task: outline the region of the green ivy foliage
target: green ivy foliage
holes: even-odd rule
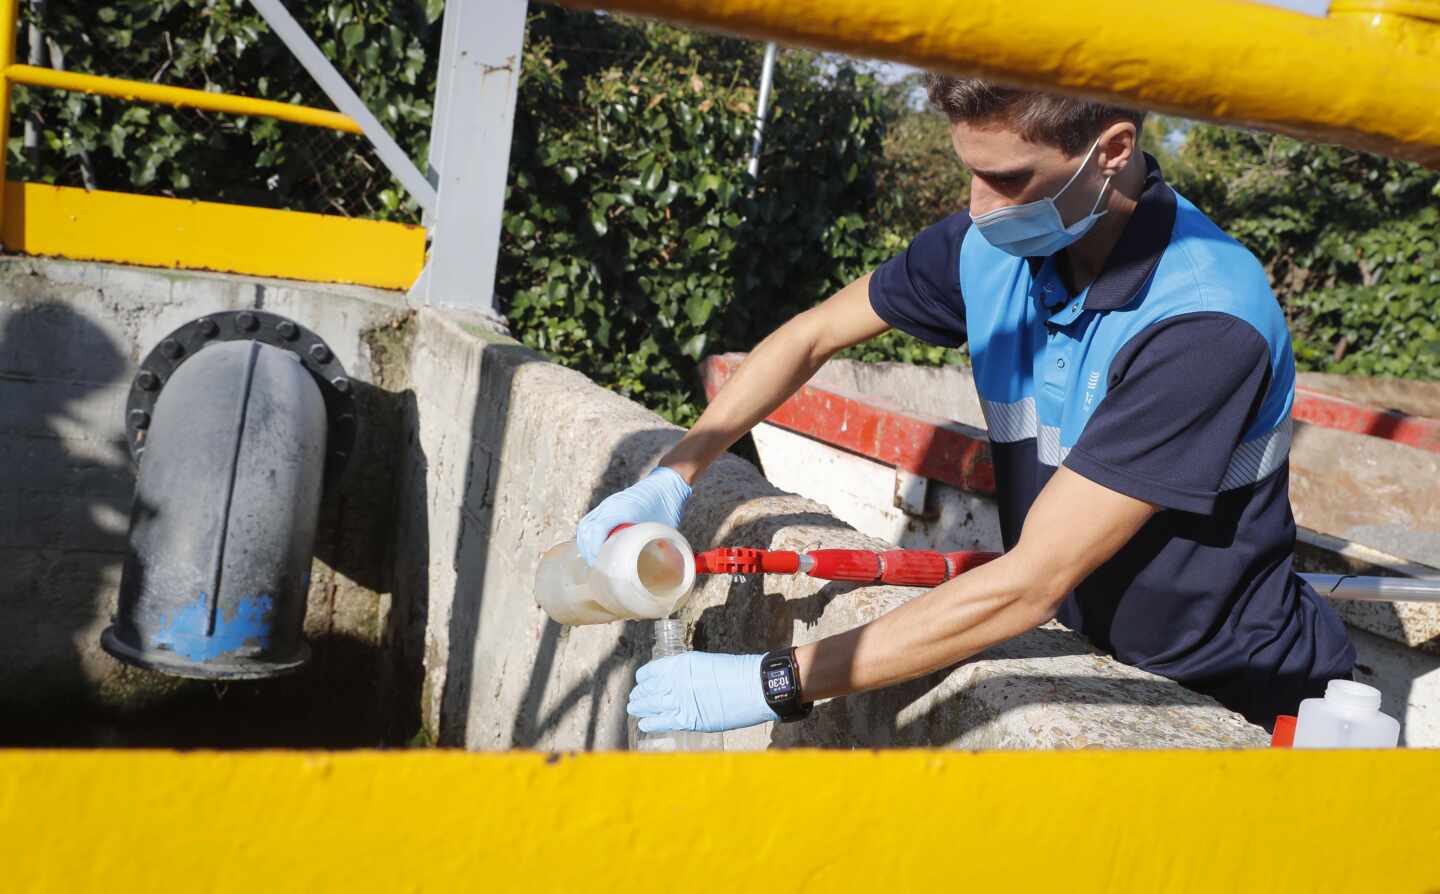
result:
[[[1166,168],[1172,182],[1263,261],[1291,322],[1298,364],[1303,368],[1345,373],[1432,379],[1440,377],[1440,250],[1440,174],[1414,165],[1334,147],[1308,144],[1290,138],[1197,124],[1189,129],[1175,169]]]
[[[264,119],[211,114],[22,86],[14,90],[14,115],[7,149],[8,178],[342,214],[414,220],[418,211],[372,154],[363,138]],[[26,24],[39,28],[47,46],[39,64],[74,71],[333,108],[329,101],[246,0],[48,0],[43,6],[21,3]],[[423,159],[427,148],[443,0],[342,0],[338,2],[290,4],[291,12],[412,156]],[[26,120],[35,129],[39,144],[28,153],[22,144]],[[28,50],[27,28],[22,28],[18,50],[23,62]]]
[[[692,421],[703,403],[696,365],[705,354],[752,348],[766,333],[903,247],[903,240],[876,231],[865,219],[877,199],[874,175],[882,157],[887,112],[874,79],[848,66],[792,50],[781,57],[758,183],[746,173],[762,48],[758,45],[630,19],[540,7],[530,21],[511,160],[498,286],[511,327],[528,344],[680,423]]]

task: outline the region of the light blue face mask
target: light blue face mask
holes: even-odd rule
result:
[[[1017,257],[1038,257],[1051,255],[1064,249],[1085,235],[1106,211],[1097,211],[1111,178],[1107,177],[1089,214],[1066,228],[1055,202],[1084,170],[1098,145],[1098,139],[1071,178],[1054,196],[1019,205],[1003,207],[971,219],[984,238],[995,247]]]

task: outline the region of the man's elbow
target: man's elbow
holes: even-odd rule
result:
[[[1025,557],[1012,552],[1007,558],[1015,557],[1016,578],[1013,591],[1017,594],[1016,607],[1034,627],[1039,627],[1055,619],[1063,602],[1075,585],[1070,574],[1045,562],[1025,561]]]

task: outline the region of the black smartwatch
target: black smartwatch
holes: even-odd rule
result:
[[[810,715],[814,702],[803,702],[798,669],[795,658],[795,649],[791,648],[773,651],[765,655],[761,662],[760,671],[762,691],[768,706],[776,713],[782,722],[795,722]]]

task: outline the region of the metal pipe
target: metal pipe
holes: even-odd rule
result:
[[[762,68],[762,73],[755,118],[754,134],[751,155],[747,169],[752,178],[758,178],[761,151],[763,144],[763,133],[771,96],[774,70],[778,48],[776,42],[769,42],[766,47]]]
[[[232,114],[268,117],[300,124],[321,127],[358,134],[363,133],[359,125],[348,116],[337,112],[280,102],[145,82],[90,75],[37,66],[14,64],[3,70],[8,82],[82,93]]]
[[[894,0],[882,4],[868,0],[561,0],[563,4],[655,17],[736,35],[901,62],[925,69],[985,77],[1007,84],[1070,94],[1128,106],[1270,130],[1440,167],[1440,54],[1407,52],[1346,22],[1319,19],[1260,4],[1218,0],[1147,4],[1141,16],[1129,0],[1102,0],[1084,5],[1065,0]]]
[[[1372,602],[1440,602],[1440,578],[1419,578],[1381,577],[1306,573],[1301,575],[1319,594],[1338,599]]]
[[[336,106],[355,121],[374,147],[379,158],[425,212],[432,212],[436,203],[436,190],[385,128],[299,25],[279,0],[250,0],[253,5]]]
[[[18,28],[17,0],[0,0],[0,191],[5,181],[5,148],[8,144],[10,111],[11,80],[8,76],[8,70],[13,67],[15,56],[15,40]],[[3,224],[3,207],[0,207],[0,224]]]

